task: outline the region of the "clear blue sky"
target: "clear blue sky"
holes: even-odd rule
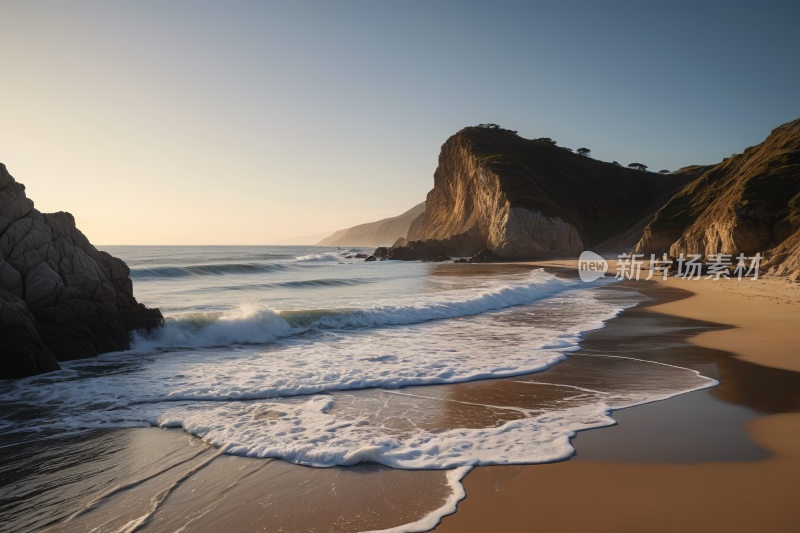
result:
[[[400,213],[423,199],[431,186],[440,145],[461,127],[492,121],[530,138],[548,136],[570,148],[588,147],[597,159],[644,163],[656,170],[716,162],[761,141],[773,127],[800,117],[800,2],[341,2],[201,2],[197,1],[49,2],[4,0],[0,5],[0,157],[43,211],[70,210],[91,241],[102,244],[267,244],[289,237],[331,230]]]

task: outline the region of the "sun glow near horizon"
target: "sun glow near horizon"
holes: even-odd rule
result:
[[[752,13],[743,6],[730,6],[723,15],[712,9],[697,9],[689,22],[674,10],[655,8],[638,14],[587,4],[582,7],[506,4],[374,4],[361,2],[288,4],[153,2],[117,4],[89,1],[65,3],[10,2],[0,5],[0,55],[4,71],[0,158],[42,212],[69,211],[92,242],[119,244],[273,244],[292,237],[320,234],[400,214],[423,200],[432,186],[440,146],[451,134],[468,125],[494,121],[529,138],[548,136],[569,147],[588,146],[599,160],[642,161],[654,169],[713,163],[761,140],[771,128],[800,114],[794,91],[799,75],[786,67],[792,33],[774,26],[792,23]],[[634,23],[654,16],[682,30],[683,40],[676,43],[673,34]],[[746,60],[753,74],[743,80],[734,65]],[[755,62],[747,60],[766,47],[773,51]],[[714,40],[720,44],[696,51],[697,44]],[[769,73],[775,83],[760,84],[761,73]],[[566,19],[571,30],[559,33]]]

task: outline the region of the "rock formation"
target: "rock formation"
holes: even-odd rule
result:
[[[482,249],[466,262],[473,263],[492,263],[504,260],[495,254],[491,251],[487,249]]]
[[[76,227],[74,218],[68,213],[41,214],[25,194],[25,187],[10,176],[4,165],[0,164],[0,379],[16,378],[59,369],[58,362],[95,356],[101,353],[129,348],[131,330],[152,328],[164,323],[159,309],[147,309],[134,298],[130,271],[124,261],[96,249]]]
[[[764,272],[800,279],[800,118],[775,129],[765,141],[715,165],[687,167],[668,175],[639,171],[577,155],[544,140],[527,140],[506,129],[477,127],[466,128],[449,138],[441,149],[433,187],[426,200],[426,211],[411,223],[406,238],[395,242],[393,256],[409,256],[401,248],[426,246],[429,250],[453,256],[471,256],[483,248],[507,259],[532,258],[555,255],[577,256],[587,248],[600,253],[685,254],[764,254]],[[377,250],[375,256],[388,255],[390,251]]]
[[[387,245],[394,242],[399,238],[405,237],[413,220],[426,210],[424,202],[415,206],[401,215],[369,223],[363,224],[335,232],[334,234],[316,243],[317,246],[376,246]]]
[[[766,260],[762,266],[770,273],[795,279],[800,277],[800,119],[774,129],[765,141],[725,160],[718,165],[702,168],[702,174],[685,187],[659,210],[644,230],[633,252],[646,254],[669,252],[671,256],[698,254],[705,257],[719,253],[737,255],[744,252],[748,257],[762,252]]]
[[[385,247],[377,248],[373,255],[384,260],[421,261],[430,261],[439,262],[451,259],[440,252],[438,248],[432,247],[425,243],[420,241],[411,241],[398,246],[394,246],[387,250]]]
[[[635,224],[661,206],[653,203],[659,197],[665,201],[687,183],[685,176],[664,176],[630,169],[575,154],[544,141],[527,140],[508,130],[473,127],[460,130],[442,146],[432,192],[428,194],[425,212],[411,224],[407,237],[409,241],[422,241],[448,255],[470,256],[485,248],[504,258],[529,258],[555,254],[576,255],[609,239]]]

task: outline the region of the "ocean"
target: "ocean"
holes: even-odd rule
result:
[[[564,384],[559,398],[523,408],[444,397],[449,406],[447,417],[427,404],[439,385],[527,375],[558,364],[578,348],[582,336],[644,299],[633,290],[607,291],[615,280],[607,278],[590,283],[523,264],[467,264],[384,261],[366,262],[354,255],[372,250],[289,246],[99,246],[129,264],[136,298],[149,307],[159,307],[166,318],[166,326],[150,333],[135,332],[131,350],[63,363],[60,372],[0,383],[0,446],[17,450],[29,443],[66,442],[118,428],[156,427],[180,429],[207,442],[226,455],[279,459],[316,468],[374,463],[397,469],[452,470],[453,494],[459,494],[458,480],[473,466],[549,462],[567,458],[574,452],[569,440],[577,431],[614,424],[610,411],[653,401],[717,383],[691,370],[663,367],[670,378],[611,392]],[[40,522],[23,515],[42,511],[38,508],[16,507],[16,521],[32,526]],[[92,494],[92,481],[75,480],[86,498]],[[483,416],[479,409],[505,409],[505,416]],[[61,499],[61,514],[70,509]],[[25,467],[16,467],[22,479]]]

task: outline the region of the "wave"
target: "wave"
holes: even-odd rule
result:
[[[135,348],[216,346],[238,343],[261,343],[273,341],[277,338],[291,335],[295,329],[275,311],[266,305],[255,302],[245,302],[230,310],[220,313],[196,313],[166,318],[164,326],[149,333],[141,332],[133,332],[133,343]]]
[[[390,325],[407,325],[431,320],[453,318],[475,315],[485,312],[533,302],[565,290],[576,287],[576,283],[571,280],[561,279],[549,274],[545,274],[543,270],[533,272],[534,281],[520,285],[508,285],[484,291],[472,296],[453,297],[446,295],[440,299],[432,298],[403,305],[380,306],[322,317],[316,325],[322,328],[340,328],[344,329]]]
[[[339,261],[343,258],[337,253],[331,252],[326,252],[318,254],[313,254],[302,256],[296,257],[297,262],[308,262],[331,261]]]
[[[195,265],[182,267],[178,266],[169,266],[135,269],[131,269],[130,278],[135,279],[160,278],[173,278],[195,276],[219,276],[231,274],[246,274],[263,273],[273,271],[286,270],[288,267],[284,265],[273,263],[251,263],[247,264],[217,264]]]
[[[347,254],[360,252],[357,250],[344,252],[327,252],[302,256],[275,256],[277,262],[261,263],[242,263],[200,264],[186,266],[170,265],[131,269],[130,277],[134,279],[163,278],[175,278],[197,276],[219,276],[231,274],[253,274],[287,270],[292,269],[291,263],[346,262]]]
[[[377,280],[354,278],[352,279],[325,279],[303,280],[269,284],[265,286],[279,287],[300,288],[326,287],[347,286],[351,286],[369,283],[373,283]]]
[[[524,284],[506,285],[478,292],[453,294],[444,292],[442,296],[421,298],[396,305],[378,306],[362,309],[327,309],[278,311],[260,302],[245,302],[230,310],[222,313],[194,314],[168,318],[164,326],[150,334],[138,333],[134,336],[135,348],[151,348],[169,346],[217,346],[222,344],[271,342],[278,338],[304,332],[310,328],[327,329],[346,329],[415,324],[426,321],[475,315],[490,311],[533,302],[577,286],[577,281],[558,278],[540,270],[532,272],[530,281]]]

